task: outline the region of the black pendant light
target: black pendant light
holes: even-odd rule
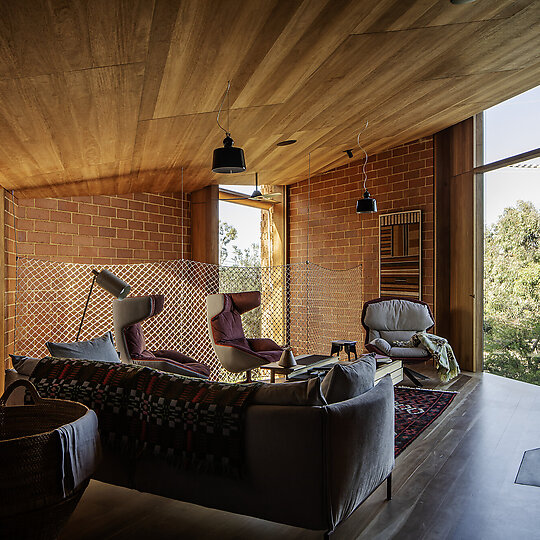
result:
[[[227,89],[220,106],[217,117],[217,125],[227,134],[223,140],[223,147],[217,148],[213,152],[212,172],[216,173],[221,173],[228,174],[244,172],[246,169],[244,153],[242,148],[233,147],[234,142],[230,135],[229,129],[224,129],[219,122],[219,117],[225,98],[229,96],[230,85],[230,81],[228,81]],[[230,104],[228,101],[228,128],[229,126],[229,120]]]
[[[373,213],[377,212],[377,207],[376,200],[370,196],[369,190],[365,190],[364,194],[362,199],[357,200],[356,209],[356,213]]]
[[[366,124],[363,130],[358,134],[357,141],[358,146],[361,148],[365,155],[365,159],[362,167],[364,179],[363,183],[364,191],[363,198],[358,200],[356,204],[356,213],[373,213],[377,212],[377,207],[376,200],[372,198],[366,186],[367,175],[366,171],[366,167],[368,160],[368,155],[366,151],[360,144],[360,136],[365,130],[368,126],[368,121],[366,121]]]
[[[258,187],[258,173],[255,173],[255,190],[252,192],[251,197],[252,198],[262,197],[262,194]]]

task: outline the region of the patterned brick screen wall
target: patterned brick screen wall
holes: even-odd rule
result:
[[[310,242],[309,261],[328,268],[341,270],[363,264],[363,291],[365,300],[377,297],[379,284],[378,269],[378,226],[380,214],[406,210],[422,209],[422,299],[433,307],[434,293],[434,197],[433,140],[429,137],[403,145],[382,153],[369,157],[367,168],[368,178],[367,185],[370,192],[377,200],[378,214],[355,214],[356,201],[363,195],[362,161],[357,161],[312,178],[310,184]],[[306,180],[290,186],[289,229],[290,244],[289,249],[290,263],[305,262],[307,255],[307,232],[308,182]]]
[[[185,258],[191,258],[190,231],[190,195],[184,195],[182,221],[182,195],[178,193],[151,194],[141,193],[118,196],[96,196],[53,199],[12,199],[11,193],[5,191],[5,224],[7,276],[6,293],[7,319],[6,354],[13,352],[15,308],[15,230],[13,226],[13,214],[16,214],[17,250],[20,256],[50,261],[90,264],[98,266],[167,260],[182,258],[182,237]]]

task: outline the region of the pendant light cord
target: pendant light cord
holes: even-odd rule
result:
[[[309,264],[309,255],[310,227],[309,229],[310,221],[310,186],[311,164],[311,151],[308,155],[308,190],[307,213],[307,245],[306,264]]]
[[[182,165],[181,172],[181,259],[184,260],[184,169]]]
[[[367,178],[366,167],[368,160],[368,155],[366,151],[362,146],[360,143],[360,137],[362,134],[367,128],[369,124],[369,121],[366,121],[366,123],[364,127],[358,134],[357,139],[357,143],[360,148],[364,153],[365,154],[365,158],[362,169],[363,175],[363,186],[365,192],[367,190],[366,185]]]
[[[308,195],[307,210],[307,223],[306,266],[306,336],[306,353],[309,348],[309,288],[310,284],[309,277],[309,256],[310,234],[310,195],[311,173],[311,151],[308,155],[308,190],[307,197]]]
[[[15,290],[14,323],[14,346],[16,345],[17,327],[18,305],[19,278],[18,251],[18,235],[16,219],[16,214],[14,198],[14,190],[11,190],[12,202],[13,226],[14,230],[15,260]]]
[[[219,121],[220,114],[222,110],[222,108],[226,98],[229,96],[231,81],[229,80],[227,84],[227,88],[222,100],[218,111],[217,118],[216,120],[218,125],[226,134],[228,137],[231,133],[221,125]],[[230,99],[228,102],[228,129],[230,126],[229,118],[230,112]]]
[[[182,165],[181,172],[181,285],[183,290],[185,281],[184,274],[185,262],[184,257],[184,205],[185,201],[184,188],[184,168]],[[184,308],[182,304],[179,316],[180,320],[181,328],[184,329]],[[184,350],[184,345],[183,341],[184,331],[180,332],[181,350]]]

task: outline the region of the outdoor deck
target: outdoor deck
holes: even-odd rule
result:
[[[540,488],[513,484],[525,450],[540,447],[540,387],[485,374],[465,374],[448,386],[450,390],[458,390],[459,394],[448,410],[398,457],[393,476],[394,496],[391,502],[385,501],[385,486],[381,487],[332,535],[332,539],[475,539],[540,538]],[[319,533],[227,513],[137,492],[92,481],[81,502],[59,540],[113,539],[118,540],[153,539],[255,539],[260,540],[321,538]],[[435,379],[424,387],[441,387]],[[428,373],[430,368],[425,367],[420,370]]]

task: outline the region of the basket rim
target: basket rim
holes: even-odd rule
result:
[[[3,412],[10,409],[28,409],[36,407],[41,408],[49,408],[55,405],[59,402],[70,405],[74,405],[85,413],[68,423],[62,425],[70,424],[83,418],[88,414],[94,411],[82,403],[69,400],[45,398],[42,398],[42,402],[38,404],[33,404],[13,406],[0,406],[0,419]],[[5,439],[0,439],[0,445],[10,442],[18,441],[23,439],[28,440],[46,435],[50,435],[59,428],[55,428],[51,430],[46,430],[38,433]]]

